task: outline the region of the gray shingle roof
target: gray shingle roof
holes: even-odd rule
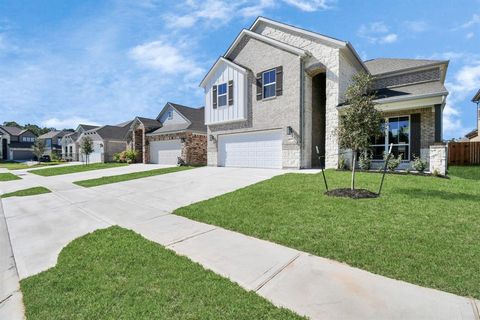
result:
[[[376,91],[377,100],[387,99],[399,97],[416,96],[427,95],[432,94],[447,94],[448,92],[444,85],[439,81],[428,82],[408,85],[380,89]]]
[[[139,117],[135,117],[147,128],[157,128],[161,126],[161,124],[158,120],[149,118]]]
[[[440,60],[412,59],[381,58],[380,58],[375,59],[364,61],[364,63],[367,67],[369,71],[372,75],[376,75],[393,72],[414,68],[422,67],[441,63],[445,63],[448,61]]]
[[[102,139],[107,140],[124,140],[126,134],[130,128],[127,126],[122,127],[109,125],[106,125],[93,130],[90,130],[90,132],[96,132]]]
[[[207,132],[207,128],[204,122],[204,115],[205,109],[204,107],[198,108],[194,108],[170,102],[166,105],[170,105],[174,108],[186,118],[190,121],[190,123],[176,124],[167,124],[149,134],[151,135],[160,134],[171,132],[175,132],[179,131],[188,130],[199,132]]]
[[[78,125],[83,128],[86,131],[94,129],[99,127],[100,126],[91,125],[83,124]]]
[[[470,139],[471,139],[478,136],[478,129],[475,129],[465,135],[465,137],[469,138]]]
[[[472,99],[473,102],[480,102],[480,88]]]
[[[17,127],[9,126],[0,126],[0,127],[11,135],[16,136],[20,135],[25,130]]]
[[[39,136],[38,138],[41,139],[45,139],[57,137],[61,138],[69,133],[70,133],[70,131],[62,130],[53,130]]]

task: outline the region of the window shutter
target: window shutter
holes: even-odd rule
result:
[[[281,96],[283,92],[283,66],[278,66],[280,67],[276,67],[276,96]]]
[[[422,114],[419,113],[415,114],[411,114],[410,118],[411,120],[410,127],[411,133],[410,138],[411,136],[410,147],[410,160],[413,160],[413,156],[417,156],[418,157],[420,156],[421,142],[421,115]]]
[[[233,105],[234,101],[234,95],[233,80],[230,80],[228,83],[228,105]]]
[[[212,91],[212,97],[213,103],[212,105],[215,110],[217,107],[217,85],[214,85]]]
[[[262,95],[263,97],[262,90],[263,90],[262,85],[262,73],[257,73],[256,80],[256,99],[257,101],[262,100]]]

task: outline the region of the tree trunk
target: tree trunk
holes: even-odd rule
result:
[[[355,168],[357,155],[357,151],[353,151],[352,164],[352,168],[351,185],[351,190],[355,190]]]

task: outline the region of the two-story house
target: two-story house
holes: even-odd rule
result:
[[[36,135],[29,130],[23,129],[17,127],[5,126],[0,126],[0,159],[5,160],[17,160],[21,161],[26,160],[34,160],[33,145],[36,139]]]
[[[476,108],[477,124],[477,128],[466,134],[466,138],[470,141],[475,142],[480,141],[480,93],[480,89],[479,89],[472,99],[472,102],[476,103]]]
[[[223,56],[219,58],[208,72],[200,84],[205,93],[205,120],[208,130],[208,165],[225,166],[274,168],[308,168],[320,165],[316,152],[317,146],[327,168],[337,168],[340,155],[347,154],[340,150],[336,132],[342,112],[349,107],[344,105],[344,94],[354,74],[364,72],[373,75],[376,79],[375,88],[378,93],[377,107],[385,112],[385,137],[371,142],[375,159],[393,143],[395,155],[402,154],[407,162],[417,155],[429,160],[432,148],[442,141],[442,112],[448,92],[443,85],[448,61],[404,59],[377,59],[363,62],[350,43],[265,18],[259,16],[249,29],[242,30]],[[443,145],[443,150],[433,152],[437,157],[444,158],[445,149]],[[442,159],[431,163],[442,163]]]
[[[36,139],[43,142],[45,147],[45,152],[43,152],[47,155],[50,155],[55,154],[60,156],[62,152],[62,140],[65,135],[72,133],[71,131],[63,130],[52,130],[40,136]]]

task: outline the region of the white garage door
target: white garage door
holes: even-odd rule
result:
[[[263,132],[235,134],[219,136],[219,166],[242,167],[267,168],[282,168],[282,131],[261,131]]]
[[[176,165],[178,162],[178,157],[182,157],[181,156],[182,145],[180,139],[175,140],[157,141],[150,142],[150,162],[153,163],[169,165]]]

